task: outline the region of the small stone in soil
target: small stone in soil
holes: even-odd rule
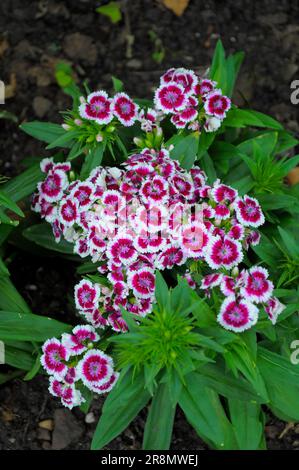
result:
[[[89,412],[85,417],[85,423],[90,424],[94,423],[95,421],[95,417],[93,412]]]
[[[65,448],[73,442],[78,440],[81,436],[83,432],[82,426],[78,422],[76,418],[73,415],[70,410],[66,409],[56,409],[54,415],[54,421],[55,425],[52,437],[52,450],[60,450]]]
[[[33,108],[37,116],[37,117],[41,118],[45,116],[51,107],[52,104],[50,100],[41,96],[36,96],[33,101]]]
[[[40,427],[37,431],[37,438],[38,440],[47,441],[51,441],[51,435],[49,430],[41,428]]]

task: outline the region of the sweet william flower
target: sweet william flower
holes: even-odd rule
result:
[[[138,297],[143,298],[148,298],[152,296],[154,292],[155,288],[155,277],[152,271],[145,268],[143,268],[130,275],[129,281],[129,285],[131,286],[133,291]]]
[[[230,109],[231,105],[230,99],[222,94],[220,90],[214,90],[206,95],[205,99],[204,108],[208,115],[218,117],[216,118],[222,119],[226,116],[226,112]]]
[[[69,353],[67,349],[60,341],[55,338],[47,340],[44,344],[42,348],[43,353],[40,360],[42,365],[47,372],[51,374],[58,379],[64,376],[67,371],[67,367],[66,362],[69,358]]]
[[[77,368],[78,374],[85,386],[90,389],[94,386],[100,386],[109,380],[113,373],[113,363],[112,359],[101,351],[96,349],[88,350],[78,364]]]
[[[77,355],[87,350],[89,344],[94,342],[99,341],[99,337],[94,328],[90,325],[77,325],[73,330],[71,334],[64,333],[62,336],[62,343],[68,350],[70,355]]]
[[[95,309],[97,307],[100,295],[100,289],[98,284],[94,284],[88,280],[81,280],[75,287],[75,301],[77,309],[82,311],[87,310]]]
[[[234,203],[237,218],[241,224],[245,226],[258,227],[264,223],[265,219],[261,209],[260,205],[256,199],[246,195],[242,198],[238,198]]]
[[[243,254],[241,244],[237,241],[231,239],[227,237],[223,238],[217,237],[213,237],[209,242],[205,253],[205,257],[207,264],[213,269],[217,269],[223,267],[229,269],[237,265],[241,262],[243,258]]]
[[[67,408],[71,409],[75,406],[79,406],[86,401],[85,400],[78,389],[77,391],[74,386],[58,380],[53,377],[50,377],[50,381],[48,389],[51,395],[61,398],[61,403]]]
[[[138,118],[138,107],[129,96],[125,93],[121,92],[116,94],[113,99],[113,113],[121,123],[126,127],[132,126]]]
[[[156,107],[162,111],[167,114],[171,112],[176,112],[181,110],[185,107],[187,100],[186,94],[184,93],[184,89],[181,85],[174,82],[169,82],[168,84],[162,85],[156,90],[154,101]]]
[[[99,125],[108,124],[113,120],[112,106],[112,99],[108,98],[108,94],[104,91],[97,91],[88,95],[87,101],[80,105],[79,109],[79,113],[81,117],[87,119],[96,121]]]
[[[99,394],[106,393],[107,393],[112,390],[112,389],[116,383],[119,377],[119,373],[117,372],[113,372],[110,378],[105,382],[101,385],[90,385],[91,389],[97,393]]]
[[[222,120],[216,117],[207,117],[205,122],[204,124],[204,128],[206,132],[214,132],[218,130],[221,126]]]
[[[257,322],[258,316],[258,310],[256,306],[248,301],[243,299],[238,299],[233,295],[226,298],[223,302],[221,306],[220,311],[217,317],[217,321],[226,329],[236,332],[242,332],[252,327]]]
[[[259,303],[263,302],[267,302],[271,296],[273,291],[273,284],[268,278],[268,271],[264,268],[259,266],[251,268],[246,274],[245,279],[245,286],[241,289],[241,293],[244,297],[252,302]]]
[[[272,324],[275,325],[277,321],[278,316],[280,315],[285,308],[285,305],[280,302],[276,297],[271,297],[267,302],[265,306],[265,310]]]

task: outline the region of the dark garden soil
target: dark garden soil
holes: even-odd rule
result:
[[[256,109],[274,115],[299,137],[298,108],[290,103],[290,82],[299,77],[299,3],[291,0],[204,0],[192,0],[182,17],[178,18],[158,1],[150,0],[123,1],[125,21],[113,26],[109,20],[94,11],[103,2],[92,0],[62,1],[42,0],[1,0],[0,5],[0,79],[6,83],[10,95],[4,108],[17,116],[19,122],[36,119],[59,122],[59,111],[70,107],[70,100],[57,86],[54,74],[55,64],[61,60],[69,62],[74,68],[79,83],[88,78],[92,89],[111,88],[111,75],[121,78],[129,94],[140,97],[150,97],[162,71],[171,66],[197,68],[209,65],[217,39],[221,36],[227,51],[245,50],[246,57],[234,100],[238,104],[248,104]],[[62,408],[47,392],[47,380],[43,377],[38,377],[29,383],[17,379],[0,387],[0,449],[88,449],[103,400],[95,400],[86,419],[79,409],[71,412]],[[35,313],[50,315],[68,322],[72,316],[72,291],[75,280],[73,263],[56,258],[29,255],[19,250],[16,255],[12,251],[10,268],[14,282]],[[23,157],[46,155],[41,144],[22,133],[15,122],[0,120],[0,174],[11,176],[23,170],[19,162]],[[269,415],[266,430],[269,449],[299,449],[299,425],[288,426]],[[177,412],[172,449],[206,449],[181,414]],[[123,434],[110,444],[109,449],[140,449],[145,416],[144,411]],[[162,49],[166,54],[161,64],[154,61],[155,53]]]

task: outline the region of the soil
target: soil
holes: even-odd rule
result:
[[[60,61],[68,62],[73,66],[79,84],[88,78],[91,89],[111,89],[111,74],[124,80],[126,91],[133,96],[150,98],[162,72],[173,65],[198,69],[209,65],[217,39],[221,37],[227,52],[245,51],[246,58],[236,89],[234,100],[237,104],[248,104],[255,109],[271,114],[282,122],[299,138],[298,107],[290,103],[290,83],[299,76],[299,4],[290,0],[247,0],[207,1],[192,0],[182,16],[178,17],[164,7],[162,1],[137,0],[121,1],[124,19],[115,25],[94,10],[103,2],[88,0],[66,1],[38,0],[2,0],[0,4],[0,78],[9,88],[10,96],[3,108],[16,115],[19,123],[26,120],[60,121],[59,111],[70,107],[70,98],[63,93],[56,83],[54,72],[56,63]],[[60,405],[48,395],[46,378],[40,376],[28,383],[17,379],[0,387],[0,449],[88,449],[100,410],[102,401],[94,400],[88,424],[80,410],[62,411]],[[66,320],[72,317],[72,291],[75,280],[75,266],[70,262],[59,259],[31,255],[18,251],[14,256],[10,267],[15,284],[35,312]],[[1,120],[1,139],[0,174],[11,176],[23,170],[20,162],[24,157],[46,155],[40,143],[22,133],[13,121]],[[299,447],[299,426],[293,425],[287,426],[269,414],[266,429],[268,449],[294,449]],[[202,449],[206,448],[178,410],[172,444],[172,449]],[[109,449],[138,449],[141,445],[145,414],[143,411],[124,433],[109,445]],[[163,62],[157,63],[155,52],[163,50],[164,54]],[[52,431],[38,426],[45,419]],[[64,429],[68,429],[69,439],[64,439]]]

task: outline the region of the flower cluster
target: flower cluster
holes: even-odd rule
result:
[[[155,91],[153,108],[143,109],[124,92],[118,92],[113,97],[109,97],[106,91],[102,90],[92,92],[86,97],[80,97],[81,104],[75,112],[68,113],[68,117],[62,125],[65,130],[79,130],[84,123],[92,133],[88,133],[85,125],[79,140],[86,139],[89,143],[92,135],[97,142],[102,141],[108,133],[111,139],[111,134],[119,124],[128,127],[139,122],[142,131],[149,133],[155,132],[161,134],[161,122],[169,116],[173,125],[178,129],[186,128],[193,131],[200,131],[204,128],[206,132],[214,132],[219,128],[231,106],[231,102],[229,98],[223,95],[216,82],[199,76],[194,71],[183,68],[171,68],[161,76],[159,86]],[[96,124],[95,129],[93,127],[92,123]]]
[[[106,393],[112,389],[118,378],[118,373],[114,371],[113,360],[95,346],[100,339],[94,328],[89,325],[78,325],[73,329],[71,334],[65,333],[62,335],[61,340],[54,338],[47,340],[44,344],[42,349],[41,364],[50,376],[49,392],[53,395],[60,398],[63,405],[71,409],[75,406],[80,406],[85,400],[81,392],[83,386],[98,394]]]
[[[225,299],[222,304],[217,318],[220,324],[227,329],[237,332],[241,332],[252,327],[257,322],[259,309],[257,305],[262,304],[272,323],[275,324],[278,316],[282,311],[284,307],[276,297],[272,297],[273,289],[273,284],[268,278],[268,273],[266,269],[258,266],[247,270],[243,269],[240,273],[238,269],[233,269],[230,275],[219,272],[207,275],[202,279],[201,286],[209,296],[209,290],[218,286]]]
[[[83,257],[89,256],[98,264],[99,278],[97,283],[85,278],[75,287],[75,299],[77,307],[87,321],[97,328],[104,328],[109,325],[116,331],[126,331],[126,324],[122,316],[122,308],[138,316],[143,316],[150,312],[155,298],[155,270],[162,270],[184,265],[189,259],[201,262],[213,272],[203,280],[202,287],[206,290],[217,285],[233,282],[237,285],[226,294],[230,302],[224,303],[218,316],[218,322],[226,328],[241,331],[253,325],[257,318],[256,303],[263,302],[272,322],[277,315],[278,309],[275,298],[270,298],[273,287],[261,267],[242,275],[243,281],[234,278],[231,273],[243,260],[244,250],[259,243],[259,234],[255,229],[264,223],[264,216],[257,200],[248,196],[240,197],[235,189],[223,184],[218,179],[212,186],[208,185],[206,176],[200,168],[195,166],[188,172],[181,167],[178,162],[170,158],[169,152],[165,149],[158,151],[145,149],[139,154],[134,154],[123,164],[123,168],[96,167],[85,181],[69,181],[70,164],[56,164],[50,159],[42,161],[41,168],[46,174],[45,180],[38,185],[38,191],[33,198],[32,208],[51,223],[57,242],[62,236],[74,245],[74,252]],[[100,281],[105,274],[104,282]]]
[[[81,99],[82,102],[79,108],[79,113],[82,118],[93,121],[100,125],[107,125],[115,118],[123,125],[126,127],[132,126],[138,117],[138,105],[125,93],[117,93],[113,98],[109,98],[107,93],[104,91],[97,91],[88,95],[87,100]]]
[[[206,78],[199,77],[194,71],[182,68],[176,69],[172,68],[162,75],[159,88],[155,91],[155,108],[167,115],[171,115],[171,121],[177,129],[182,129],[186,127],[193,130],[200,130],[202,125],[207,132],[211,132],[215,131],[220,127],[222,122],[231,106],[231,102],[229,98],[223,95],[220,89],[215,87],[218,85],[213,81]]]

